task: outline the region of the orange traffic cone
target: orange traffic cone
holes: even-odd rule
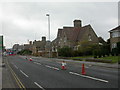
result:
[[[61,68],[62,70],[66,70],[65,64],[66,65],[65,61],[63,61],[62,64]]]
[[[84,64],[82,64],[82,75],[85,75],[86,74]]]

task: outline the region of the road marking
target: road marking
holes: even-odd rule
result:
[[[33,83],[35,84],[40,88],[43,90],[45,90],[43,87],[36,82]]]
[[[24,89],[25,90],[26,90],[25,86],[24,86],[18,77],[12,69],[8,63],[8,61],[6,61],[7,64],[10,70],[10,71],[12,74],[16,82],[19,87]]]
[[[100,81],[107,83],[109,82],[106,80],[101,79],[92,77],[90,76],[82,75],[77,73],[71,72],[68,73],[76,75],[83,77],[84,77],[95,80]]]
[[[88,65],[91,66],[93,65]]]
[[[36,64],[41,65],[41,63],[33,62]]]
[[[13,66],[17,69],[19,68],[15,65]]]
[[[46,65],[45,64],[46,67],[51,68],[57,70],[59,70],[59,68],[54,67]]]
[[[85,68],[90,68],[86,66],[85,66]],[[80,67],[82,67],[81,65]]]
[[[21,69],[20,71],[21,73],[27,77],[28,77],[27,73],[26,75]]]

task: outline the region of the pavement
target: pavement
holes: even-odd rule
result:
[[[1,81],[2,85],[1,83],[1,87],[3,90],[6,89],[11,88],[11,89],[15,88],[19,88],[18,87],[16,83],[14,77],[13,79],[12,73],[11,73],[9,68],[8,67],[6,63],[6,59],[4,57],[3,60],[4,63],[3,62],[0,68],[2,69],[2,71],[1,75],[2,75]],[[2,65],[4,64],[4,66]]]
[[[89,64],[86,64],[85,67],[86,74],[84,75],[81,74],[82,67],[82,63],[84,62],[74,62],[70,60],[66,61],[67,65],[67,69],[65,70],[61,70],[61,61],[62,63],[63,59],[48,58],[36,57],[32,57],[33,61],[29,61],[29,57],[27,60],[25,56],[9,56],[6,58],[9,64],[12,69],[16,74],[20,80],[23,85],[27,88],[40,88],[43,90],[47,88],[118,88],[118,70],[115,68],[111,68],[101,67]]]

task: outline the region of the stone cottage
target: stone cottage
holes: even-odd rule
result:
[[[68,46],[74,49],[76,49],[76,47],[80,45],[78,44],[83,41],[88,41],[92,43],[99,43],[98,37],[94,31],[90,24],[85,26],[82,26],[82,24],[81,20],[74,20],[74,26],[72,27],[63,27],[63,29],[58,29],[57,37],[56,39],[52,41],[52,52],[57,52],[58,50],[58,48],[62,48],[64,46]]]

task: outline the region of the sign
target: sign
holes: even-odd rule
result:
[[[0,36],[0,51],[2,51],[3,47],[3,36]]]

